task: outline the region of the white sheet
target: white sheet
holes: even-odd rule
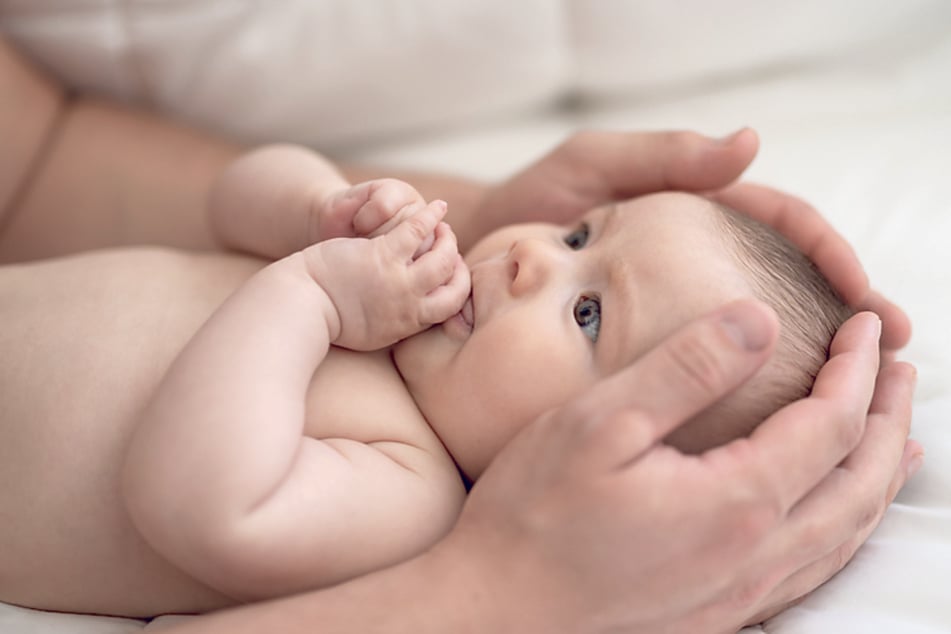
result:
[[[730,21],[711,23],[702,2],[537,3],[512,14],[513,2],[486,2],[477,22],[503,34],[496,47],[499,57],[513,60],[494,78],[481,77],[492,92],[513,86],[506,68],[522,80],[504,100],[467,91],[438,99],[444,110],[438,117],[407,116],[399,103],[383,101],[378,117],[339,136],[323,136],[298,107],[285,108],[281,91],[263,92],[252,113],[244,108],[245,86],[228,81],[231,71],[219,56],[184,79],[181,60],[191,49],[171,50],[169,42],[200,41],[203,25],[213,25],[220,51],[244,51],[288,40],[288,17],[266,21],[257,41],[232,37],[269,3],[160,1],[119,3],[103,0],[0,0],[0,27],[46,63],[74,82],[133,99],[143,99],[247,137],[324,139],[339,157],[403,166],[441,169],[489,178],[500,177],[531,160],[578,126],[636,129],[691,128],[718,135],[749,124],[760,131],[764,147],[748,176],[802,195],[821,208],[854,245],[877,287],[904,306],[913,318],[916,333],[904,356],[919,367],[919,386],[914,405],[913,435],[926,445],[926,466],[900,495],[876,532],[847,568],[799,606],[750,631],[777,634],[875,634],[951,632],[951,407],[951,340],[947,326],[951,309],[951,208],[947,191],[951,154],[951,3],[791,2],[785,12],[735,0],[717,8]],[[472,35],[473,14],[460,9],[432,12],[432,2],[404,4],[419,11],[400,22],[408,32],[429,34],[430,59],[449,49],[439,63],[464,65],[466,48],[446,45]],[[0,604],[0,632],[133,632],[144,626],[138,621],[40,613]],[[281,59],[244,57],[247,69],[297,77],[301,70],[286,49]],[[329,1],[287,3],[298,13],[329,6],[359,25],[379,18]],[[435,81],[431,69],[403,66],[412,87]],[[211,89],[190,94],[186,88],[203,72],[220,80]],[[586,96],[571,110],[553,106],[568,91]],[[293,89],[291,93],[309,107],[327,96]],[[119,72],[134,52],[140,61],[135,79]],[[338,50],[339,65],[355,60],[355,49]],[[394,136],[425,127],[426,134]],[[334,101],[327,112],[339,116]]]

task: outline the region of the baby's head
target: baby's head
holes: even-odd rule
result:
[[[571,227],[542,223],[511,225],[486,236],[465,255],[472,274],[472,296],[458,316],[398,344],[393,358],[421,410],[468,477],[477,478],[502,446],[527,423],[626,366],[689,321],[729,301],[754,296],[771,305],[780,317],[781,338],[771,361],[744,386],[672,434],[667,440],[685,451],[699,451],[744,435],[776,408],[806,395],[826,355],[829,340],[850,312],[804,255],[770,229],[695,195],[671,192],[651,195],[592,210]]]
[[[834,334],[853,312],[808,257],[775,230],[727,207],[713,204],[714,216],[728,251],[749,282],[753,296],[771,306],[778,315],[780,323],[779,341],[769,362],[745,385],[672,433],[666,440],[684,451],[698,452],[748,434],[768,416],[782,407],[809,394],[819,370],[828,358],[828,349]]]

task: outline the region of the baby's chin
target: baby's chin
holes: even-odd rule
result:
[[[404,366],[408,365],[407,357],[411,354],[414,344],[414,340],[422,336],[427,330],[416,334],[398,341],[390,347],[390,356],[395,367],[403,379],[404,383],[408,380],[404,372]]]
[[[434,357],[433,353],[436,336],[435,329],[440,328],[442,324],[437,324],[425,330],[397,342],[390,347],[390,356],[394,366],[400,375],[406,388],[415,399],[414,386],[425,382],[434,370]]]
[[[391,357],[396,368],[411,391],[413,379],[420,380],[445,366],[468,339],[472,329],[459,312],[445,322],[435,324],[416,334],[401,340],[392,345],[390,349]]]

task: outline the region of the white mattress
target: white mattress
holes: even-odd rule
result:
[[[855,246],[875,285],[909,311],[916,331],[903,356],[918,365],[919,385],[914,404],[913,435],[926,446],[926,463],[849,566],[798,606],[749,631],[776,634],[894,634],[951,632],[951,334],[951,196],[951,2],[796,2],[780,10],[738,0],[715,5],[731,21],[711,22],[711,3],[605,0],[601,3],[486,0],[478,9],[422,0],[404,3],[400,21],[383,21],[361,3],[288,1],[282,14],[269,3],[214,1],[0,0],[0,27],[27,50],[76,85],[151,104],[247,139],[292,138],[333,151],[338,157],[498,178],[531,160],[579,126],[627,129],[691,128],[718,135],[749,124],[761,133],[763,148],[748,177],[800,194],[818,206]],[[401,77],[418,107],[430,93],[439,109],[408,108],[402,94],[377,90],[371,107],[333,127],[324,124],[346,115],[348,101],[367,94],[366,87],[320,91],[321,81],[338,88],[369,45],[360,41],[347,49],[346,38],[321,28],[329,22],[371,38],[395,28],[412,51],[390,61],[386,71]],[[0,631],[46,634],[134,632],[146,625],[139,621],[41,613],[0,604]],[[479,71],[446,87],[445,69],[474,64],[474,23],[493,32],[497,60],[483,60]],[[335,48],[333,62],[307,60],[317,32]],[[236,77],[260,72],[283,89],[249,91]],[[194,45],[214,30],[216,49],[196,57]],[[241,59],[238,71],[226,60]]]

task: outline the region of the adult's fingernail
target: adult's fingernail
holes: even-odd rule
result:
[[[875,339],[880,341],[882,332],[882,323],[881,319],[878,315],[873,313],[874,319],[872,327]]]
[[[770,343],[772,336],[772,327],[766,313],[761,310],[756,310],[753,306],[744,303],[730,307],[721,317],[721,326],[730,338],[734,340],[739,346],[751,351],[756,351],[764,348]]]
[[[748,128],[743,127],[738,130],[728,135],[716,139],[716,142],[721,145],[729,145],[737,138]]]
[[[924,455],[920,453],[913,456],[907,467],[907,478],[910,478],[916,474],[922,467],[924,462]]]

